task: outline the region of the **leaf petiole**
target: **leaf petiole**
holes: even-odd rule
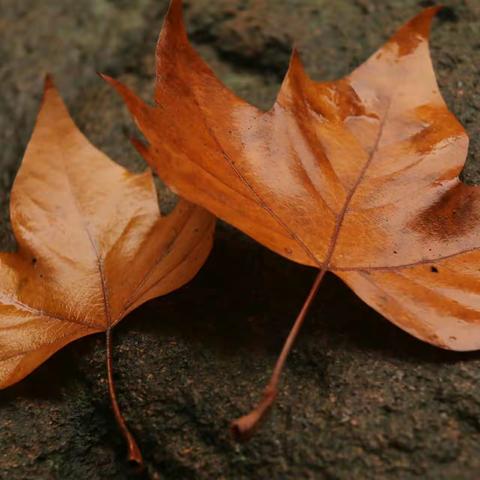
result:
[[[270,380],[259,403],[250,413],[235,420],[231,424],[231,431],[236,440],[244,441],[248,440],[256,431],[262,423],[273,404],[278,394],[278,387],[284,366],[298,334],[302,326],[309,309],[314,299],[328,268],[324,266],[319,272],[305,302],[294,323],[276,363]]]
[[[129,429],[118,404],[113,375],[112,344],[112,329],[108,328],[106,331],[106,362],[107,366],[108,388],[110,398],[113,412],[117,423],[122,435],[127,442],[128,452],[128,461],[143,469],[144,466],[142,454],[135,439]]]

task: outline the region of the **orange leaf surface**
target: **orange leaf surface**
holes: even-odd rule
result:
[[[109,331],[132,310],[152,298],[169,293],[187,283],[201,268],[211,249],[215,221],[213,215],[182,199],[170,215],[161,217],[151,171],[140,174],[130,173],[92,146],[76,127],[51,80],[47,80],[43,102],[34,132],[11,192],[11,223],[18,245],[17,253],[0,253],[0,388],[4,388],[21,380],[54,353],[73,340],[97,332]]]
[[[120,84],[112,81],[123,95],[150,145],[141,150],[149,163],[175,191],[206,208],[276,252],[296,262],[330,270],[342,278],[363,299],[396,324],[420,338],[440,346],[460,350],[480,349],[480,214],[480,189],[462,184],[458,177],[469,149],[466,132],[447,107],[440,94],[430,60],[427,38],[435,8],[428,9],[407,24],[364,64],[339,82],[315,83],[306,74],[295,52],[276,103],[270,111],[263,112],[238,98],[220,82],[188,43],[181,17],[179,0],[173,2],[158,44],[156,102],[154,109],[144,104]]]
[[[434,73],[427,43],[432,21],[439,8],[428,8],[401,28],[388,42],[348,76],[337,81],[318,83],[308,77],[296,52],[292,56],[290,66],[274,106],[266,113],[242,100],[221,83],[188,42],[182,18],[181,0],[173,0],[158,44],[157,59],[156,107],[149,107],[118,82],[108,79],[121,93],[149,145],[136,144],[147,161],[170,187],[189,200],[196,202],[282,256],[320,270],[313,290],[317,289],[326,271],[331,271],[345,281],[357,295],[392,322],[418,338],[443,348],[472,351],[480,347],[480,189],[463,184],[458,178],[468,151],[468,135],[443,101]],[[306,309],[296,322],[302,323]],[[292,345],[287,341],[285,355]]]

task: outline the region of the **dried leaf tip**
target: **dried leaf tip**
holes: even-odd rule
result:
[[[132,137],[131,136],[130,141],[135,148],[139,153],[141,155],[148,161],[149,157],[149,147],[142,141],[138,138],[136,137]]]
[[[165,21],[167,23],[176,24],[174,25],[178,27],[181,23],[183,25],[183,0],[171,0],[169,6]]]
[[[399,29],[390,39],[387,45],[394,43],[398,45],[401,55],[407,55],[414,51],[420,43],[429,39],[432,23],[434,18],[443,7],[439,6],[435,6],[425,9]]]
[[[164,25],[161,31],[159,39],[159,43],[167,36],[171,37],[178,40],[180,39],[185,41],[187,38],[187,34],[184,20],[183,7],[183,0],[171,0],[164,22]]]
[[[51,89],[56,89],[55,82],[54,84],[53,76],[49,73],[48,72],[45,76],[44,83],[44,93]]]
[[[300,72],[304,74],[306,74],[305,69],[298,47],[294,46],[290,57],[288,72]]]
[[[424,10],[410,21],[406,24],[405,28],[409,27],[425,38],[429,37],[433,20],[436,15],[445,7],[441,6],[432,6]]]
[[[130,89],[114,78],[102,73],[98,73],[101,78],[115,89],[120,95],[124,100],[130,112],[138,123],[144,118],[147,113],[149,108],[147,104],[136,95]]]
[[[306,70],[300,53],[296,45],[292,50],[288,70],[286,75],[286,79],[293,77],[300,81],[311,80]]]
[[[49,73],[47,73],[44,78],[44,83],[42,96],[40,104],[40,111],[37,117],[37,122],[39,121],[39,117],[41,112],[49,105],[49,97],[54,96],[59,96],[59,94],[54,81],[53,76]]]
[[[307,83],[310,79],[306,71],[298,48],[294,46],[290,57],[289,66],[277,96],[276,103],[282,103],[290,98],[292,90],[299,92],[303,89],[306,81]]]

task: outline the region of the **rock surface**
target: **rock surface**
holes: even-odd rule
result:
[[[288,363],[279,402],[261,431],[248,445],[236,445],[228,435],[228,421],[248,410],[257,399],[291,323],[316,273],[276,256],[229,227],[220,224],[213,254],[199,276],[182,291],[151,302],[125,320],[115,333],[116,377],[121,406],[143,449],[147,464],[146,479],[386,479],[477,480],[480,472],[480,353],[461,354],[442,351],[418,342],[381,318],[331,275],[324,284]],[[0,156],[1,248],[15,248],[8,222],[8,193],[34,124],[45,72],[52,71],[77,123],[93,142],[125,166],[138,170],[144,166],[126,139],[135,130],[121,102],[94,73],[100,71],[116,76],[150,99],[153,82],[154,46],[166,7],[166,0],[43,0],[0,0],[0,83]],[[299,47],[310,73],[317,79],[332,79],[347,73],[383,43],[394,29],[431,2],[412,0],[192,0],[187,3],[187,25],[196,45],[222,78],[237,93],[263,108],[271,106],[287,65],[293,41]],[[115,425],[106,393],[103,339],[101,335],[80,340],[64,349],[19,385],[0,392],[0,479],[139,479],[124,461],[125,448]],[[451,0],[434,25],[432,51],[441,89],[448,103],[472,135],[472,145],[465,180],[480,184],[480,2],[476,0]],[[172,194],[162,193],[170,204]]]

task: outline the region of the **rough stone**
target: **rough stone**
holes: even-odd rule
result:
[[[146,479],[384,479],[477,480],[480,469],[480,355],[446,352],[421,343],[384,320],[331,275],[326,279],[287,366],[279,402],[259,434],[247,445],[235,445],[228,433],[228,421],[247,411],[257,399],[294,316],[301,305],[315,273],[276,256],[233,229],[220,224],[213,254],[199,276],[183,290],[149,303],[128,317],[115,332],[116,379],[122,408],[143,449],[147,466]],[[77,123],[93,142],[122,164],[139,171],[144,165],[126,139],[135,130],[120,100],[95,76],[98,70],[122,79],[148,99],[153,87],[154,46],[166,7],[166,0],[61,0],[0,0],[0,84],[0,174],[1,248],[10,250],[15,246],[8,222],[8,193],[34,123],[45,73],[52,71]],[[194,0],[188,2],[187,21],[194,42],[223,80],[240,95],[263,108],[271,106],[286,69],[292,43],[299,47],[308,69],[315,79],[331,79],[346,74],[382,44],[394,29],[431,2],[412,0]],[[103,337],[99,335],[80,340],[64,349],[20,384],[0,393],[0,479],[138,479],[125,462],[125,446],[117,431],[106,393]],[[471,134],[472,144],[465,179],[480,184],[480,3],[476,0],[452,0],[433,26],[432,51],[440,86],[447,101]]]

